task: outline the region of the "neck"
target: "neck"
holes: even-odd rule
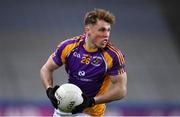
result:
[[[92,52],[97,51],[98,48],[92,43],[91,39],[87,36],[87,38],[85,40],[84,48],[88,51]]]

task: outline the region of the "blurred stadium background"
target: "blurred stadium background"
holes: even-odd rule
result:
[[[50,54],[55,50],[58,43],[63,40],[83,33],[83,18],[86,12],[95,8],[103,8],[111,11],[116,17],[116,24],[112,27],[111,38],[126,55],[126,59],[128,76],[128,94],[125,99],[108,104],[106,115],[115,116],[135,115],[168,116],[180,115],[180,31],[180,4],[179,0],[96,0],[1,0],[0,3],[0,116],[8,115],[28,115],[47,116],[52,114],[53,110],[51,104],[47,98],[40,79],[39,72],[40,68],[45,62]],[[55,80],[56,84],[60,84],[66,81],[66,75],[63,68],[55,72]]]

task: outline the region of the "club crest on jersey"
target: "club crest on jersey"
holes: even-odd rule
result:
[[[100,64],[102,60],[102,58],[98,56],[93,56],[91,64],[95,66],[100,66]]]

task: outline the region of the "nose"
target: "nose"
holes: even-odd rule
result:
[[[110,29],[104,29],[102,34],[103,34],[104,39],[105,38],[108,38],[110,35]]]
[[[104,37],[104,38],[108,38],[110,34],[110,32],[106,31],[105,30]]]
[[[106,35],[102,37],[109,39],[108,38],[110,37]]]

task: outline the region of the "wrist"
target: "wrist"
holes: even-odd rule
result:
[[[50,87],[46,89],[46,93],[49,98],[50,96],[50,94],[53,88],[51,87]]]
[[[95,99],[93,98],[91,98],[91,106],[90,104],[91,107],[95,105],[96,103],[95,104]]]
[[[49,88],[53,88],[53,86],[49,85],[48,86],[47,85],[45,89],[47,90]]]

